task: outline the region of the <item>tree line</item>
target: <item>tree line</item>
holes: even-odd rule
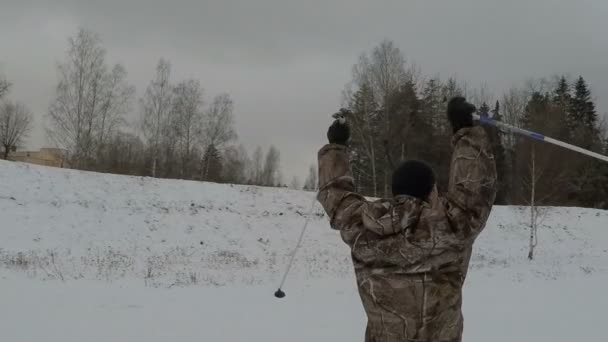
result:
[[[440,191],[446,191],[450,164],[452,131],[445,118],[447,99],[457,95],[465,96],[477,105],[479,113],[521,128],[529,129],[599,153],[608,153],[608,131],[604,120],[600,119],[589,86],[582,76],[572,80],[565,76],[531,80],[521,87],[514,87],[498,97],[494,97],[486,88],[470,89],[465,82],[452,78],[445,80],[435,77],[426,78],[418,68],[408,63],[400,49],[391,41],[385,40],[370,51],[362,54],[352,70],[352,79],[345,87],[342,104],[351,111],[349,118],[352,133],[351,150],[352,171],[359,191],[370,196],[390,196],[391,174],[395,164],[408,159],[420,159],[430,164],[436,172]],[[541,142],[535,141],[491,127],[486,127],[496,158],[499,181],[497,204],[529,205],[532,201],[535,205],[568,205],[601,208],[608,208],[608,164]]]
[[[154,74],[139,101],[135,101],[136,94],[135,87],[129,84],[126,69],[120,64],[110,65],[106,60],[106,51],[98,34],[81,28],[75,36],[69,38],[66,57],[57,67],[59,81],[55,89],[55,96],[48,110],[47,136],[54,144],[64,150],[69,166],[77,169],[121,174],[272,186],[281,185],[280,152],[272,145],[265,154],[259,146],[251,156],[243,145],[239,144],[234,124],[234,101],[228,93],[218,94],[207,103],[200,80],[188,79],[174,82],[171,78],[171,62],[160,58]],[[7,101],[0,108],[0,136],[5,160],[16,147],[21,147],[32,125],[32,114],[23,104]],[[7,80],[0,80],[0,97],[7,93],[11,85]],[[136,120],[127,120],[130,113],[140,114]]]
[[[234,102],[228,93],[216,95],[207,103],[202,85],[195,79],[175,81],[171,78],[171,62],[160,58],[154,74],[139,101],[135,101],[135,88],[128,82],[126,69],[120,64],[109,66],[101,39],[96,33],[81,28],[74,37],[69,38],[66,59],[57,66],[59,78],[48,114],[47,136],[58,146],[64,149],[72,168],[122,174],[274,186],[284,184],[280,170],[280,152],[272,145],[265,153],[259,146],[251,155],[238,140],[234,125]],[[447,99],[461,94],[476,104],[481,114],[604,154],[608,153],[607,124],[598,114],[591,89],[583,77],[572,79],[561,75],[531,80],[498,96],[491,94],[486,87],[472,88],[457,78],[426,77],[423,72],[407,61],[399,48],[391,40],[385,40],[368,52],[362,54],[352,68],[352,78],[343,91],[343,106],[350,110],[352,171],[359,191],[370,196],[390,196],[392,168],[405,159],[421,159],[430,164],[436,172],[440,191],[446,191],[450,161],[452,132],[445,118]],[[498,204],[567,205],[608,208],[608,165],[570,151],[492,128],[487,128],[495,154],[499,178]],[[32,126],[32,115],[26,105],[6,100],[0,106],[0,142],[4,160],[24,139]],[[294,177],[289,186],[313,191],[317,186],[316,167],[312,165],[303,185]],[[0,98],[7,94],[11,83],[0,78]],[[136,121],[128,122],[127,115],[134,112],[140,114]]]

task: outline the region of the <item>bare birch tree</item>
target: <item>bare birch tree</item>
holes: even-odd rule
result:
[[[203,91],[198,80],[188,80],[180,83],[174,88],[173,113],[171,118],[177,143],[177,153],[181,161],[180,176],[190,178],[195,176],[192,169],[192,162],[195,157],[196,142],[201,132],[203,96]]]
[[[122,65],[118,64],[112,68],[111,72],[104,75],[100,92],[99,106],[97,116],[97,144],[100,150],[104,148],[110,136],[117,133],[119,128],[125,125],[124,115],[130,111],[133,98],[135,94],[135,88],[127,83],[127,73],[125,69]]]
[[[218,148],[222,148],[227,143],[237,138],[234,128],[234,114],[233,116],[234,105],[231,97],[225,93],[216,96],[213,100],[205,114],[204,119],[202,136],[205,145],[213,145]]]
[[[262,173],[262,179],[261,184],[267,186],[275,186],[280,185],[281,178],[280,175],[280,154],[277,148],[271,145],[266,155],[265,161]]]
[[[514,87],[511,87],[502,97],[501,104],[503,121],[506,123],[517,127],[521,125],[522,117],[525,110],[528,99],[524,91]],[[515,144],[515,135],[511,132],[506,132],[505,136],[506,138],[505,144],[507,148],[513,148]]]
[[[544,220],[548,212],[548,208],[538,206],[537,189],[537,185],[543,174],[542,169],[538,169],[536,154],[536,148],[535,144],[531,144],[530,163],[529,168],[530,174],[528,179],[524,179],[524,183],[529,187],[530,191],[529,203],[530,217],[530,222],[529,226],[530,230],[528,252],[528,260],[534,260],[534,251],[538,244],[538,227]]]
[[[313,191],[317,189],[318,177],[318,172],[316,167],[314,164],[309,167],[309,172],[304,184],[303,190],[309,191]]]
[[[205,151],[209,146],[213,146],[216,149],[221,151],[225,145],[227,143],[237,138],[234,128],[234,120],[233,111],[234,107],[233,102],[228,94],[222,94],[215,97],[209,107],[204,116],[203,121],[202,136],[201,134],[202,145],[205,146]],[[205,173],[208,167],[203,160],[202,173]]]
[[[145,137],[152,151],[152,167],[151,172],[153,177],[157,177],[157,171],[163,138],[163,133],[165,133],[170,122],[169,116],[172,108],[172,87],[170,83],[170,71],[171,67],[168,60],[160,59],[157,65],[155,78],[150,83],[147,88],[144,96],[141,100],[142,116],[142,129]]]
[[[33,120],[33,115],[25,106],[19,103],[5,102],[0,106],[0,145],[4,148],[3,155],[3,159],[7,159],[12,150],[23,143],[23,140],[27,135],[31,128]]]
[[[489,104],[494,102],[494,96],[488,87],[487,83],[484,82],[480,84],[479,88],[475,88],[470,91],[470,94],[467,94],[467,98],[469,98],[471,102],[479,108],[484,104]]]
[[[81,28],[76,36],[68,39],[68,49],[66,61],[58,65],[59,81],[56,88],[56,96],[49,108],[50,126],[46,129],[51,140],[68,151],[74,165],[78,168],[89,167],[96,157],[95,153],[103,145],[104,141],[120,124],[123,116],[129,109],[129,104],[134,93],[134,88],[126,83],[126,70],[121,66],[116,64],[110,72],[105,62],[105,50],[102,45],[102,41],[96,33]]]
[[[365,53],[361,55],[358,62],[353,68],[353,80],[359,89],[365,86],[369,87],[373,96],[374,102],[379,105],[383,124],[378,127],[380,131],[374,133],[378,133],[382,136],[387,136],[391,126],[391,116],[389,112],[389,105],[390,97],[404,84],[408,81],[413,81],[413,71],[406,69],[406,60],[399,48],[391,40],[384,40],[379,45],[374,48],[369,56]],[[388,196],[389,192],[390,172],[389,167],[384,167],[383,187],[384,195]],[[376,165],[376,157],[369,157],[372,164],[373,173],[375,173]],[[374,175],[374,183],[378,182]],[[373,191],[377,195],[377,188]],[[388,160],[384,162],[388,165]]]
[[[262,176],[263,172],[264,154],[261,147],[259,145],[255,150],[252,156],[251,183],[258,185],[262,185]]]

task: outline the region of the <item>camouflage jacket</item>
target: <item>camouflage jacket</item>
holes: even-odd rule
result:
[[[496,169],[493,155],[485,131],[480,127],[460,129],[453,137],[454,150],[452,155],[448,193],[431,204],[408,196],[369,201],[354,191],[354,182],[349,170],[348,153],[346,146],[328,144],[319,151],[319,200],[329,217],[331,227],[339,231],[344,242],[350,246],[359,291],[368,319],[366,342],[418,341],[460,341],[462,332],[461,295],[474,240],[483,229],[490,213],[496,192]]]

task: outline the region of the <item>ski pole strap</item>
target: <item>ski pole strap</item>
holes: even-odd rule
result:
[[[476,114],[473,114],[473,118],[483,124],[505,129],[512,132],[531,138],[535,140],[542,141],[567,149],[604,161],[604,162],[608,162],[608,156],[603,155],[592,151],[587,150],[577,146],[560,141],[556,139],[550,138],[538,133],[512,126],[502,122],[494,120],[486,116],[480,116]]]

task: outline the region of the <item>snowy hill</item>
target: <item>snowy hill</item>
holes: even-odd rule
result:
[[[120,176],[58,169],[0,161],[0,307],[13,309],[0,311],[0,336],[6,330],[10,341],[28,341],[40,338],[50,341],[164,341],[178,338],[182,341],[208,340],[213,341],[338,341],[361,340],[365,319],[357,297],[347,248],[341,242],[337,233],[331,230],[318,204],[286,287],[288,297],[280,302],[271,297],[307,215],[314,194],[290,190]],[[608,283],[608,212],[575,208],[550,208],[539,230],[539,244],[534,262],[527,261],[527,213],[524,208],[495,207],[486,229],[476,244],[465,294],[465,340],[470,341],[507,341],[518,335],[522,341],[568,341],[581,338],[580,331],[591,341],[603,340],[604,315],[597,315],[608,303],[602,290]],[[22,329],[10,322],[21,319],[42,326],[37,330]],[[81,327],[66,333],[67,324]],[[27,297],[18,295],[27,290]]]

